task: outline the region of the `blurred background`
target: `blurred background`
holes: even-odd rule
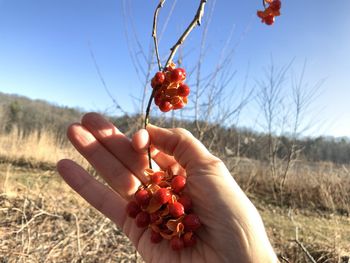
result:
[[[191,89],[188,105],[182,110],[162,113],[152,105],[150,121],[166,127],[186,127],[214,153],[224,160],[231,172],[262,214],[270,236],[279,255],[291,262],[306,262],[311,257],[317,262],[348,262],[350,251],[350,187],[350,108],[347,101],[350,96],[350,49],[349,18],[350,2],[345,0],[325,1],[282,1],[281,14],[272,26],[264,25],[255,13],[264,8],[261,1],[211,1],[207,2],[201,26],[194,29],[176,54],[173,62],[187,70],[187,83]],[[79,121],[84,112],[96,111],[106,116],[130,137],[141,126],[148,99],[151,93],[150,81],[158,70],[152,36],[152,26],[154,11],[158,1],[66,0],[0,0],[0,262],[35,262],[43,258],[48,262],[95,262],[100,261],[143,262],[132,246],[119,230],[72,193],[56,175],[55,164],[61,158],[73,158],[96,176],[95,171],[72,148],[66,140],[65,131],[69,123]],[[164,66],[172,47],[193,18],[200,1],[168,0],[160,11],[157,34],[161,61]]]

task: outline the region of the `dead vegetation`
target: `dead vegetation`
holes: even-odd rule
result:
[[[57,175],[51,172],[49,176],[54,182],[42,182],[29,188],[17,183],[16,189],[11,189],[10,194],[4,193],[0,196],[1,217],[0,226],[0,262],[141,262],[133,247],[125,236],[107,219],[102,216],[69,190],[63,183],[57,180]],[[35,180],[46,181],[39,173],[30,175]]]
[[[237,165],[237,161],[227,160],[226,163],[235,163],[231,169],[234,176],[246,193],[272,204],[287,208],[309,209],[315,211],[319,211],[331,213],[335,213],[346,216],[350,216],[350,176],[348,169],[345,165],[338,165],[331,163],[312,163],[300,161],[294,163],[290,170],[283,189],[279,188],[275,188],[272,182],[273,178],[269,175],[268,166],[262,162],[244,159],[241,159]]]
[[[60,143],[49,134],[34,134],[24,137],[18,132],[0,136],[0,152],[2,156],[0,168],[0,262],[142,262],[142,260],[126,237],[110,222],[93,209],[67,187],[53,168],[56,160],[65,157],[73,158],[88,167],[69,145]],[[226,162],[232,171],[233,175],[253,201],[262,215],[269,235],[278,254],[290,262],[311,262],[299,244],[302,244],[316,262],[347,262],[350,254],[350,220],[349,216],[350,188],[349,167],[325,163],[316,164],[297,162],[292,167],[283,191],[279,192],[273,189],[267,168],[264,163],[247,159],[236,159],[227,156]]]

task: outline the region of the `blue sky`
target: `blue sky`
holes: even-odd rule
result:
[[[0,0],[0,91],[24,95],[36,99],[44,99],[56,104],[101,111],[110,110],[113,104],[102,86],[90,54],[90,47],[93,52],[102,74],[111,92],[125,110],[135,113],[139,108],[139,101],[143,88],[135,72],[130,56],[125,31],[132,38],[133,34],[132,27],[146,53],[149,49],[152,19],[154,8],[158,1],[154,0],[146,0],[123,1],[110,0]],[[276,66],[286,65],[293,59],[292,71],[300,72],[305,59],[307,63],[304,81],[312,85],[325,78],[321,93],[314,102],[307,117],[318,121],[317,130],[313,130],[310,134],[319,135],[350,136],[350,73],[350,17],[347,13],[350,9],[350,1],[346,0],[327,1],[323,0],[303,0],[282,1],[282,15],[271,28],[263,25],[255,15],[257,9],[261,8],[261,0],[242,1],[217,0],[208,32],[206,59],[202,66],[209,71],[216,62],[230,31],[234,27],[232,44],[235,48],[235,56],[232,64],[233,70],[237,70],[237,77],[232,84],[237,86],[249,68],[248,81],[249,85],[254,86],[257,80],[261,79],[272,58]],[[192,17],[199,1],[178,0],[168,26],[160,43],[160,50],[162,57],[166,57],[168,50],[184,27]],[[184,58],[184,66],[189,65],[197,58],[195,51],[200,44],[201,28],[196,28],[185,44],[183,52],[191,54]],[[258,115],[255,107],[247,107],[242,116],[240,125],[253,126]],[[164,23],[167,14],[173,1],[168,0],[160,16],[160,24]],[[135,52],[135,41],[130,41],[129,46]],[[206,16],[213,1],[209,1]]]

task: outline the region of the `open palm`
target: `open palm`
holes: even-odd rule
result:
[[[151,125],[145,130],[140,130],[130,140],[112,124],[96,113],[88,113],[82,119],[81,123],[72,124],[67,131],[68,137],[77,150],[92,164],[109,186],[100,183],[83,169],[71,160],[61,160],[57,165],[58,171],[67,183],[93,206],[114,222],[130,239],[146,262],[278,262],[267,238],[266,233],[259,214],[234,180],[223,163],[217,158],[210,154],[204,146],[188,132],[182,129],[163,129]],[[157,245],[150,242],[150,230],[138,228],[134,220],[126,215],[126,206],[141,183],[145,181],[144,169],[148,167],[148,159],[146,150],[151,140],[152,146],[152,159],[160,169],[166,169],[170,166],[175,174],[185,174],[187,178],[185,193],[192,198],[194,212],[200,217],[203,226],[197,233],[197,243],[195,247],[183,249],[179,252],[171,249],[168,242],[163,241]]]

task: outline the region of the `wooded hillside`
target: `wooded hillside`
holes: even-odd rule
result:
[[[153,122],[158,122],[162,121],[162,126],[166,126],[170,127],[176,123],[176,126],[188,128],[196,137],[202,137],[202,140],[212,151],[221,156],[236,156],[249,158],[264,161],[269,159],[269,145],[273,139],[275,146],[275,153],[277,157],[283,160],[289,155],[292,147],[293,147],[299,158],[303,160],[315,162],[322,161],[327,161],[339,164],[350,164],[350,138],[319,137],[313,138],[311,137],[294,140],[286,136],[271,138],[266,134],[258,133],[254,131],[237,127],[223,127],[216,124],[209,124],[205,133],[200,135],[196,128],[196,124],[189,121],[179,120],[166,120],[157,119]],[[37,130],[47,129],[56,133],[59,138],[64,138],[66,129],[70,123],[78,121],[83,114],[83,110],[54,105],[42,100],[32,100],[22,96],[5,94],[0,92],[0,117],[1,121],[0,132],[10,132],[15,126],[25,135]],[[141,122],[139,116],[135,115],[134,116],[110,117],[113,122],[118,124],[119,129],[130,134],[140,127]]]

